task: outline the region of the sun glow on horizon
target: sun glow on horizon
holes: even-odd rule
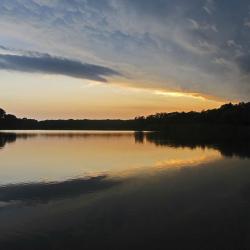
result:
[[[103,83],[96,81],[79,79],[56,75],[46,75],[36,74],[35,77],[31,74],[10,73],[6,71],[1,74],[4,81],[0,94],[1,102],[1,107],[9,113],[14,114],[19,117],[25,117],[39,119],[80,119],[84,118],[91,119],[128,119],[143,115],[144,116],[161,112],[190,111],[200,111],[204,109],[215,108],[221,106],[225,101],[209,99],[201,94],[170,91],[150,88],[143,88],[131,86],[119,82]]]

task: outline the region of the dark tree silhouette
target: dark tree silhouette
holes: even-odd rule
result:
[[[0,107],[0,119],[3,119],[5,116],[6,112],[2,109]]]
[[[24,119],[16,118],[14,115],[6,114],[4,110],[0,108],[0,129],[31,129],[72,130],[70,129],[79,130],[130,130],[141,131],[145,130],[154,131],[166,131],[173,130],[173,128],[180,127],[212,125],[219,126],[250,126],[250,103],[244,103],[234,104],[231,103],[222,105],[220,108],[208,110],[200,112],[183,112],[159,113],[145,117],[143,116],[139,116],[134,119],[126,120],[112,120],[108,119],[104,120],[87,120],[89,119],[75,120],[71,119],[67,120],[49,120],[39,121],[32,119],[22,118]]]

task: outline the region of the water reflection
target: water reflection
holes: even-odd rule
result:
[[[4,147],[7,143],[11,143],[16,141],[17,137],[16,134],[12,133],[0,133],[0,149]]]
[[[250,249],[250,185],[249,150],[248,143],[237,140],[230,141],[212,138],[204,140],[196,137],[191,140],[154,133],[109,133],[99,132],[91,133],[74,132],[68,133],[56,132],[28,132],[11,133],[1,133],[1,144],[4,150],[0,150],[0,180],[3,184],[0,188],[0,249],[9,250],[71,249],[192,249]],[[57,181],[40,181],[37,177],[50,174]],[[79,174],[83,170],[89,169],[89,176],[73,178],[74,174]]]
[[[187,147],[191,149],[202,148],[210,148],[219,151],[223,156],[227,157],[231,157],[236,156],[244,158],[250,158],[250,142],[247,140],[245,141],[236,137],[229,136],[217,137],[209,136],[209,139],[205,139],[201,137],[188,137],[190,136],[183,137],[179,137],[175,135],[159,133],[160,132],[131,132],[123,131],[125,132],[89,131],[84,132],[80,131],[75,131],[71,132],[67,131],[43,131],[38,132],[20,131],[16,133],[11,131],[9,132],[0,132],[0,150],[6,146],[6,144],[15,142],[19,139],[27,139],[36,137],[53,138],[61,138],[72,139],[76,138],[81,139],[91,138],[92,139],[96,137],[99,138],[112,138],[110,139],[126,137],[129,138],[134,137],[135,143],[142,144],[149,142],[154,144],[157,146],[164,146],[169,147],[180,148]]]
[[[68,180],[61,182],[37,183],[28,183],[14,184],[0,187],[0,201],[6,205],[10,202],[14,201],[31,202],[35,203],[44,202],[48,202],[52,200],[60,199],[64,199],[68,197],[72,198],[86,193],[96,192],[102,190],[112,187],[117,184],[119,180],[109,179],[105,176],[98,176],[82,179],[76,179]]]
[[[155,145],[173,147],[177,148],[186,147],[193,149],[200,148],[210,148],[218,151],[225,157],[231,157],[235,156],[243,158],[250,158],[250,141],[240,139],[236,137],[226,137],[225,135],[222,137],[215,137],[211,136],[211,137],[205,139],[201,137],[183,137],[173,136],[165,134],[155,132],[155,133],[145,133],[146,140],[155,144]]]
[[[4,150],[0,151],[1,156],[0,169],[0,185],[20,183],[41,182],[55,182],[85,177],[88,176],[107,175],[127,175],[137,171],[147,171],[152,168],[167,167],[176,167],[187,164],[193,165],[200,163],[204,158],[204,161],[219,159],[221,156],[217,150],[198,148],[194,150],[188,147],[182,148],[176,148],[166,145],[163,147],[156,147],[157,139],[152,143],[147,134],[141,133],[125,132],[86,131],[84,132],[74,131],[70,132],[66,131],[20,131],[15,133],[11,132],[4,132],[0,135],[5,143]],[[9,144],[10,140],[13,143]]]
[[[76,193],[73,189],[72,196],[61,196],[63,188],[58,191],[44,187],[45,192],[41,200],[50,198],[48,203],[15,204],[0,209],[0,241],[2,249],[169,249],[249,249],[250,207],[249,193],[250,187],[249,175],[250,175],[249,163],[238,159],[228,159],[202,165],[195,168],[174,169],[150,174],[149,176],[132,176],[119,182],[112,183],[111,179],[98,179],[94,181],[105,183],[90,192]],[[27,198],[30,193],[34,198],[37,193],[41,197],[40,190],[36,191],[36,186],[31,186],[26,190],[21,188],[19,198]],[[15,192],[10,192],[9,198],[15,198]],[[62,199],[58,200],[53,192],[58,193]],[[79,189],[84,190],[87,186],[78,185]],[[90,180],[89,185],[93,185]]]

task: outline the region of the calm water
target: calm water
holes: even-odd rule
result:
[[[250,151],[248,145],[233,142],[227,143],[219,141],[207,143],[173,140],[151,133],[88,131],[84,132],[48,131],[1,131],[0,139],[0,249],[148,249],[250,249]]]

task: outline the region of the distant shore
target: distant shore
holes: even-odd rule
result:
[[[250,126],[250,102],[246,103],[242,103],[236,104],[226,104],[217,109],[213,109],[199,112],[192,111],[188,112],[159,113],[145,117],[144,116],[140,116],[127,120],[116,119],[94,120],[86,119],[76,120],[72,119],[64,120],[47,120],[39,121],[34,119],[22,118],[18,118],[14,115],[8,114],[2,109],[0,109],[0,130],[115,130],[122,131],[120,130],[135,131],[161,131],[178,133],[182,130],[187,130],[186,133],[194,133],[196,129],[201,132],[204,132],[210,128],[216,131],[217,127],[222,133],[224,128],[227,130],[238,131],[237,134],[241,130],[248,131]]]

